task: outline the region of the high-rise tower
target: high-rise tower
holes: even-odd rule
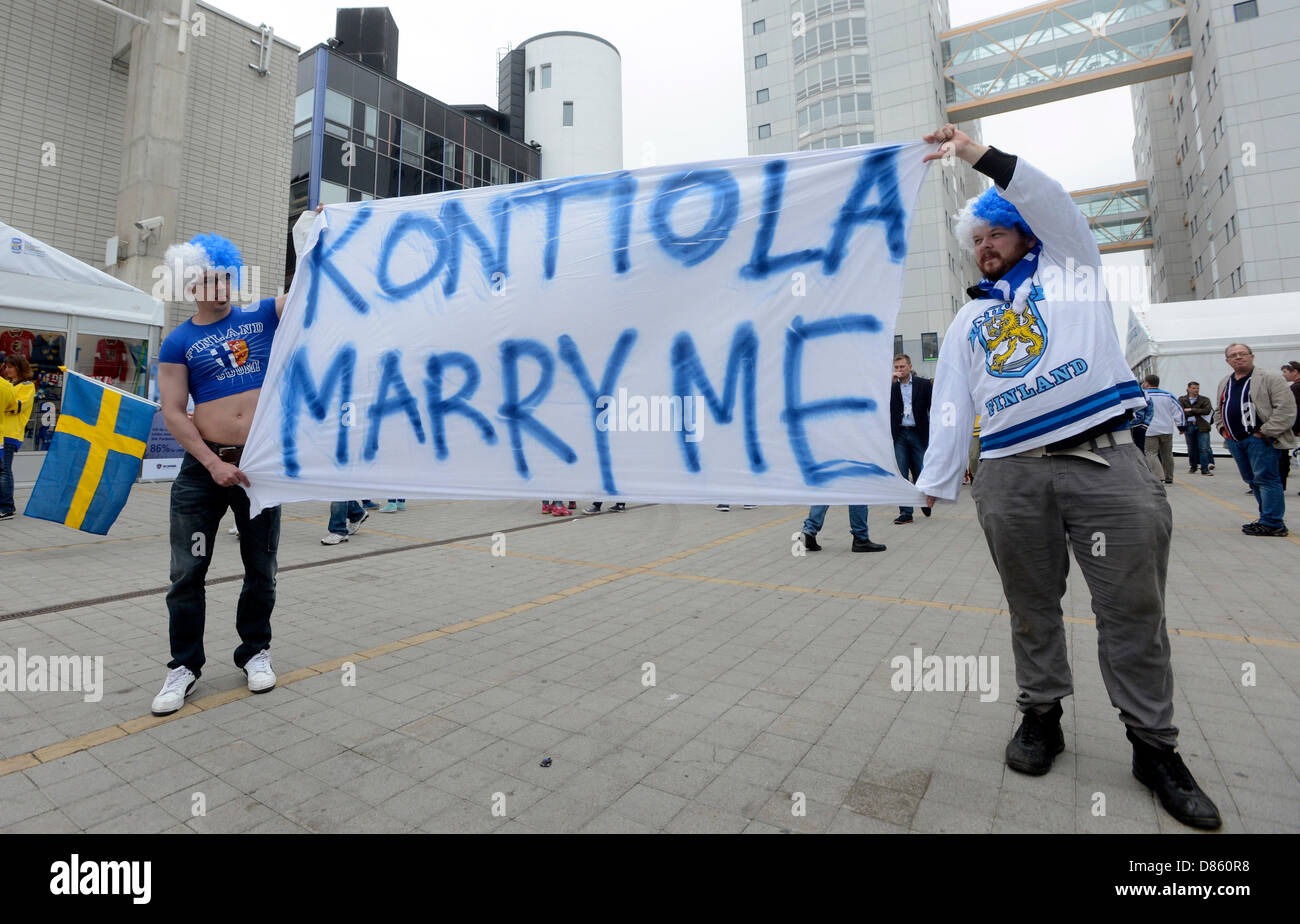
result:
[[[939,35],[949,27],[947,0],[898,0],[886,4],[861,0],[740,0],[744,37],[749,153],[762,154],[819,149],[883,141],[914,141],[946,122]],[[903,298],[895,335],[921,371],[925,360],[937,358],[938,342],[958,308],[966,301],[965,287],[977,280],[972,263],[962,255],[949,229],[950,217],[983,187],[974,172],[935,166],[926,181],[913,220]],[[977,124],[962,127],[978,139]]]

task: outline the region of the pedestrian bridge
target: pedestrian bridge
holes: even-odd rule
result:
[[[1055,0],[950,30],[941,35],[948,119],[961,122],[1189,71],[1192,58],[1185,0]]]
[[[1152,221],[1150,210],[1148,185],[1143,181],[1129,181],[1124,183],[1071,192],[1071,196],[1085,216],[1102,253],[1119,253],[1152,247]]]

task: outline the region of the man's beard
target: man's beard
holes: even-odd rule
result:
[[[980,266],[985,278],[991,281],[996,281],[1001,278],[1009,268],[1006,262],[1002,258],[995,255],[988,261],[982,262]]]

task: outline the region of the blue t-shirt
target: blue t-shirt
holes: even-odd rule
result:
[[[191,319],[178,326],[163,342],[159,355],[159,362],[187,365],[189,373],[189,389],[196,405],[261,387],[268,364],[272,341],[279,320],[275,307],[275,298],[267,298],[253,305],[232,309],[225,319],[215,323],[200,326]]]

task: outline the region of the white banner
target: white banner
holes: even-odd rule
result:
[[[921,160],[930,147],[916,142],[648,169],[326,207],[292,283],[242,463],[255,511],[280,502],[368,497],[603,499],[695,503],[920,503],[920,494],[897,472],[889,425],[891,361],[911,216],[926,169]]]

